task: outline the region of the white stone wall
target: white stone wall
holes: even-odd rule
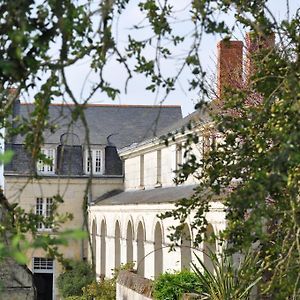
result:
[[[124,182],[125,186],[125,190],[135,189],[139,188],[140,184],[140,157],[138,156],[132,156],[134,157],[130,157],[124,161],[124,169],[126,173],[125,181]]]
[[[157,181],[157,151],[154,151],[144,154],[144,185],[146,189],[152,188],[156,185]]]
[[[182,144],[182,142],[172,143],[167,147],[163,144],[155,145],[143,148],[139,151],[134,151],[129,154],[123,154],[124,164],[125,176],[124,183],[125,181],[125,190],[151,189],[157,187],[158,182],[157,179],[157,170],[158,166],[157,155],[157,150],[161,150],[161,186],[164,187],[175,186],[174,180],[176,175],[175,171],[179,168],[177,164],[178,162],[176,157],[178,157],[177,152],[178,145]],[[140,186],[140,156],[144,155],[144,185]],[[201,143],[195,145],[191,145],[192,151],[193,154],[200,159],[202,155]],[[195,176],[191,175],[184,184],[188,184],[189,185],[198,183]],[[184,158],[184,148],[181,151],[181,164],[188,158]]]
[[[175,174],[174,172],[176,169],[176,145],[174,144],[175,145],[171,145],[168,147],[162,147],[162,186],[170,186],[174,185],[173,179],[175,178]]]
[[[112,271],[115,267],[115,230],[116,222],[119,221],[121,233],[120,238],[121,249],[120,258],[122,264],[126,263],[126,259],[127,243],[126,238],[128,222],[131,222],[133,230],[133,260],[135,263],[135,268],[140,267],[141,262],[138,262],[137,243],[138,235],[137,233],[139,222],[143,224],[144,238],[144,258],[145,268],[144,277],[150,279],[154,279],[154,274],[155,257],[154,253],[155,231],[155,227],[158,221],[162,230],[163,264],[162,269],[163,272],[171,272],[181,270],[181,251],[180,247],[175,247],[175,251],[170,252],[170,242],[168,238],[169,233],[168,228],[172,225],[176,225],[173,219],[160,220],[156,215],[165,211],[169,211],[175,207],[170,204],[145,204],[141,205],[122,205],[100,206],[94,206],[90,207],[90,225],[95,220],[97,228],[96,241],[96,269],[97,277],[100,278],[101,268],[101,224],[104,219],[106,226],[107,234],[105,238],[105,277],[111,277]],[[214,232],[218,232],[226,227],[224,208],[220,202],[216,202],[212,204],[211,210],[207,215],[208,222],[212,225]],[[196,261],[193,252],[198,254],[202,258],[202,248],[191,250],[192,260]],[[222,250],[216,245],[217,251]],[[193,233],[190,229],[192,237],[193,239]]]

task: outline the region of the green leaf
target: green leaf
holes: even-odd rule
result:
[[[6,150],[5,152],[0,154],[0,163],[5,165],[6,164],[10,163],[10,162],[12,159],[14,155],[14,151],[10,150]]]

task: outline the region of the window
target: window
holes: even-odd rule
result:
[[[86,173],[89,174],[92,172],[94,174],[101,174],[103,173],[102,154],[102,150],[96,149],[91,149],[90,156],[88,151],[86,151]]]
[[[48,161],[46,162],[42,160],[39,160],[37,164],[37,170],[39,173],[50,174],[54,174],[55,170],[54,166],[55,162],[55,149],[53,148],[42,148],[41,151],[41,153],[45,155],[45,156]]]
[[[36,201],[36,215],[43,216],[45,219],[46,221],[52,214],[52,208],[53,202],[52,198],[37,198]],[[52,226],[49,224],[44,224],[44,222],[40,222],[37,224],[37,228],[41,230],[47,230],[51,229]]]
[[[34,257],[33,260],[33,267],[34,273],[42,272],[45,273],[49,272],[52,273],[53,271],[53,259],[51,259],[40,257]]]

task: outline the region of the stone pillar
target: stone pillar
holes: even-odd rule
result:
[[[154,280],[154,242],[152,241],[145,241],[145,259],[144,257],[145,265],[145,272],[144,277],[150,279]]]
[[[101,274],[100,265],[101,261],[100,263],[101,256],[100,251],[101,242],[100,237],[97,233],[95,238],[96,242],[96,253],[94,254],[95,256],[95,263],[96,279],[99,280],[100,278],[100,272]]]
[[[134,267],[136,270],[137,266],[137,241],[135,240],[133,240],[133,260],[135,263]]]
[[[169,246],[164,244],[163,253],[163,272],[169,271],[180,271],[181,267],[181,258],[180,249],[179,247],[175,247],[175,250],[177,251],[173,251],[169,252],[169,247],[165,247],[165,246]]]
[[[120,240],[121,257],[121,265],[127,263],[127,240],[122,238]]]
[[[112,274],[115,267],[114,264],[115,260],[114,237],[108,236],[104,239],[106,239],[106,253],[105,276],[107,278],[112,278]]]

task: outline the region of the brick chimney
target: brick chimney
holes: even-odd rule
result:
[[[253,56],[258,53],[261,49],[270,49],[274,48],[275,44],[275,34],[271,33],[267,35],[262,35],[256,34],[253,32],[248,32],[246,35],[246,51],[245,66],[246,78],[246,82],[250,83],[249,82],[251,76],[255,71],[255,69],[253,63]]]
[[[229,87],[238,87],[242,82],[243,58],[243,45],[242,41],[235,41],[221,40],[217,45],[218,54],[217,71],[217,94],[218,98],[221,98],[224,92],[224,88]]]

